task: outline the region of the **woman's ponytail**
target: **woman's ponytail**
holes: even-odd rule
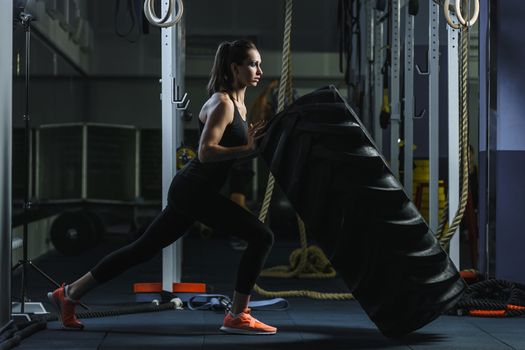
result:
[[[214,95],[212,94],[223,89],[231,90],[231,83],[233,79],[231,71],[229,67],[230,58],[229,60],[231,48],[232,43],[228,41],[223,41],[219,46],[216,53],[213,66],[211,72],[210,79],[207,88],[209,96]]]

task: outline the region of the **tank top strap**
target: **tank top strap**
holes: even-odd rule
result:
[[[233,97],[229,92],[228,95],[230,98],[234,106],[234,120],[235,122],[235,117],[236,115],[242,119],[242,116],[241,118],[240,113]]]

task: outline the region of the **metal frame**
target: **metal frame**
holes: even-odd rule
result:
[[[88,133],[87,126],[83,124],[82,129],[82,176],[81,199],[84,199],[83,200],[87,199],[87,176],[88,154]]]
[[[373,119],[371,111],[371,100],[370,96],[373,83],[372,78],[373,70],[374,52],[373,47],[374,33],[373,4],[371,0],[367,0],[363,9],[365,18],[364,25],[365,41],[366,51],[365,56],[366,60],[364,78],[365,85],[362,115],[362,120],[367,122],[365,124],[369,130],[373,130]]]
[[[429,3],[429,50],[428,54],[429,84],[429,165],[430,169],[429,188],[429,226],[432,231],[436,233],[439,223],[439,200],[438,193],[439,171],[439,54],[440,44],[439,31],[440,7],[434,3]]]
[[[414,107],[414,45],[415,23],[414,16],[409,14],[409,7],[407,2],[404,13],[405,17],[405,35],[404,66],[404,152],[404,188],[409,198],[413,199],[413,129]]]
[[[21,12],[19,19],[24,28],[25,38],[25,107],[23,116],[24,126],[24,183],[24,195],[23,214],[26,218],[30,212],[32,205],[31,201],[32,195],[31,189],[32,185],[31,176],[32,172],[31,161],[32,154],[31,129],[30,96],[30,67],[32,22],[35,18],[29,13]],[[58,283],[32,262],[28,256],[28,250],[29,228],[27,220],[24,220],[23,225],[22,254],[22,258],[17,264],[12,267],[12,272],[21,267],[21,277],[20,302],[12,302],[12,316],[16,315],[20,317],[27,317],[27,313],[47,312],[41,302],[27,302],[28,277],[27,268],[28,266],[33,268],[42,276],[54,285],[58,286]]]
[[[167,205],[167,198],[168,190],[172,180],[176,173],[176,151],[182,130],[179,125],[180,117],[180,107],[177,102],[173,100],[174,95],[178,97],[177,83],[180,87],[183,82],[181,59],[182,22],[180,22],[174,26],[161,29],[162,63],[161,83],[162,89],[161,95],[162,105],[162,197],[163,207]],[[181,281],[182,245],[182,238],[178,241],[163,249],[162,270],[162,285],[164,291],[172,292],[172,283]],[[164,15],[168,9],[168,1],[162,1],[161,10]]]
[[[141,193],[140,182],[140,175],[141,160],[140,151],[142,138],[141,137],[141,133],[139,129],[136,129],[135,134],[135,197],[136,199],[140,197]]]
[[[460,183],[459,177],[461,166],[459,154],[459,130],[460,126],[459,121],[459,57],[459,34],[457,30],[447,25],[448,53],[448,129],[448,166],[449,176],[448,187],[449,215],[449,223],[453,222],[456,213],[459,206],[460,189],[459,188]],[[459,236],[456,231],[450,242],[449,256],[457,268],[460,269],[459,242]],[[455,16],[451,13],[451,17],[455,20]]]
[[[373,132],[375,144],[380,151],[382,151],[382,130],[379,118],[381,111],[383,91],[383,79],[381,71],[385,56],[384,35],[384,23],[378,21],[381,15],[376,9],[373,16],[374,36],[374,63],[373,72],[374,82],[373,84],[374,88],[373,119]]]
[[[35,167],[34,174],[35,172],[34,188],[35,198],[40,198],[40,188],[39,181],[38,181],[41,175],[40,172],[40,159],[41,155],[40,150],[39,144],[40,146],[40,133],[39,129],[35,129],[35,145],[36,143],[35,152]]]
[[[496,274],[496,212],[495,207],[497,202],[496,183],[497,144],[498,138],[496,106],[497,101],[493,96],[497,97],[497,91],[492,90],[493,81],[492,70],[497,70],[497,45],[496,39],[497,31],[496,27],[498,20],[497,3],[484,1],[480,3],[481,10],[480,31],[480,35],[484,35],[484,39],[480,43],[480,57],[484,59],[480,64],[479,68],[480,78],[480,83],[485,82],[485,94],[480,96],[480,120],[484,119],[485,129],[484,135],[485,147],[485,192],[481,191],[480,195],[484,195],[485,205],[484,204],[485,215],[480,219],[484,225],[479,232],[484,234],[484,255],[483,267],[485,278],[495,278]],[[481,55],[482,49],[485,49],[484,55]]]
[[[12,94],[12,51],[13,29],[13,1],[2,1],[0,4],[0,26],[3,28],[0,31],[0,38],[3,48],[0,52],[0,129],[2,133],[2,137],[0,137],[0,287],[0,329],[4,331],[4,326],[8,325],[11,321],[11,244],[12,234],[11,230],[12,170]]]
[[[35,131],[36,152],[35,164],[36,162],[35,177],[35,196],[42,201],[40,183],[40,168],[41,158],[40,147],[41,137],[40,130],[45,129],[65,127],[72,127],[77,126],[82,128],[82,159],[81,172],[82,176],[81,191],[79,198],[51,199],[44,202],[58,204],[77,203],[81,202],[88,203],[113,204],[129,204],[131,201],[115,200],[111,200],[99,198],[88,198],[88,186],[87,182],[89,131],[90,126],[135,130],[135,178],[134,193],[135,197],[139,197],[141,192],[140,183],[140,130],[134,126],[128,125],[110,124],[91,122],[73,122],[71,123],[54,123],[41,125]]]
[[[390,140],[390,164],[391,170],[396,177],[399,177],[399,148],[400,124],[401,120],[400,115],[400,36],[400,4],[401,0],[392,0],[392,12],[391,31],[392,35],[391,60],[391,68],[390,99],[391,108],[390,125],[391,129]]]

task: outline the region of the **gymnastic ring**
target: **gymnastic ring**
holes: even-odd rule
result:
[[[449,11],[450,0],[445,0],[443,5],[444,9],[444,15],[446,20],[450,27],[451,27],[454,29],[460,29],[461,27],[461,25],[457,23],[454,23],[451,17],[450,16],[450,9]],[[459,3],[460,0],[456,0],[456,3]]]
[[[175,11],[175,0],[168,0],[168,7],[165,15],[161,18],[156,16],[155,11],[155,0],[145,0],[144,5],[144,13],[149,22],[154,25],[160,27],[168,27],[172,26],[176,24],[181,20],[184,9],[182,0],[176,0],[177,2],[179,11],[178,11],[173,20],[168,22],[168,18],[174,14],[171,12]]]
[[[470,18],[467,22],[462,15],[461,8],[461,3],[460,5],[461,0],[456,0],[455,4],[455,8],[456,16],[461,24],[465,26],[471,27],[474,23],[475,24],[478,18],[479,14],[479,0],[474,0],[474,14],[471,19]]]

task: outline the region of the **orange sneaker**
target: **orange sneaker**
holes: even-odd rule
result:
[[[242,312],[235,317],[228,311],[224,319],[223,325],[220,330],[227,333],[236,334],[270,335],[272,334],[276,334],[277,328],[267,325],[259,321],[250,315],[251,310],[247,308]]]
[[[84,329],[84,325],[77,319],[75,312],[75,308],[78,303],[65,298],[65,287],[63,283],[62,286],[54,291],[47,294],[48,298],[52,305],[56,308],[58,312],[58,316],[64,328]]]

